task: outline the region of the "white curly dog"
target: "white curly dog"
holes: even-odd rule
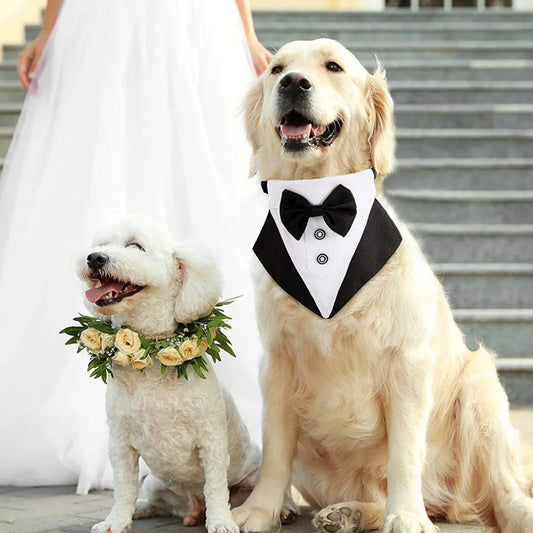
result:
[[[172,371],[162,375],[158,363],[141,372],[128,366],[113,366],[114,378],[108,381],[106,405],[110,435],[109,452],[114,474],[115,504],[105,520],[93,526],[92,533],[123,533],[130,530],[133,519],[165,514],[184,516],[184,525],[197,525],[205,515],[208,533],[238,533],[238,528],[231,516],[229,488],[248,490],[254,485],[260,463],[260,452],[252,442],[230,396],[219,384],[211,367],[204,381],[191,372],[188,381],[177,378]],[[78,274],[91,290],[88,306],[94,315],[109,315],[115,326],[126,325],[146,336],[160,336],[174,331],[179,323],[187,323],[206,315],[217,302],[221,286],[220,278],[212,259],[202,250],[175,246],[167,232],[153,222],[142,217],[127,216],[99,232],[90,250],[79,259]],[[153,472],[143,482],[142,499],[136,501],[138,494],[140,455]]]

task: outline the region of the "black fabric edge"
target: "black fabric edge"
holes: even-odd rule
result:
[[[287,250],[274,220],[270,212],[269,212],[262,229],[253,247],[253,251],[271,278],[289,295],[294,298],[312,312],[323,318],[312,296],[293,263]]]
[[[379,272],[398,248],[402,240],[400,232],[382,205],[375,199],[364,231],[358,246],[350,262],[344,279],[339,289],[331,314],[328,318],[332,317],[345,306],[362,287]]]

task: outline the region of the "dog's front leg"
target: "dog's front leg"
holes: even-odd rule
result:
[[[433,533],[438,530],[433,526],[426,513],[422,492],[422,471],[425,458],[427,426],[432,399],[431,385],[432,367],[431,348],[426,348],[397,354],[390,368],[388,399],[386,418],[389,456],[387,473],[388,489],[388,497],[385,522],[382,533]]]
[[[292,409],[291,390],[293,383],[293,369],[290,355],[280,348],[271,350],[266,367],[262,376],[262,385],[265,408],[263,424],[263,450],[261,471],[257,485],[245,503],[233,511],[233,515],[242,532],[258,532],[269,531],[279,527],[280,515],[290,483],[292,464],[296,446],[296,420]]]
[[[92,528],[91,533],[126,533],[131,529],[132,517],[138,492],[139,453],[130,446],[126,436],[118,431],[111,432],[109,444],[109,455],[113,470],[114,484],[114,498],[115,502],[111,511],[104,521],[96,524]]]
[[[203,440],[199,445],[199,452],[205,476],[204,492],[206,511],[206,526],[208,533],[239,533],[239,529],[233,519],[229,504],[229,493],[227,477],[227,472],[229,464],[228,441],[226,430],[227,426],[225,414],[214,411],[203,429]]]

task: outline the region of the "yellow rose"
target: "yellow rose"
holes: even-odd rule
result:
[[[116,335],[106,334],[101,334],[101,347],[102,351],[103,351],[114,346],[115,336]]]
[[[131,366],[136,369],[141,370],[149,367],[153,365],[153,360],[150,355],[142,359],[141,359],[145,354],[147,350],[140,349],[134,353],[131,359]]]
[[[128,366],[130,363],[130,359],[128,355],[118,350],[112,358],[113,362],[121,366]]]
[[[138,334],[130,329],[125,328],[120,330],[116,334],[114,344],[119,350],[128,355],[131,355],[139,351],[141,347],[141,342]]]
[[[102,348],[102,338],[100,332],[93,328],[88,328],[81,332],[80,339],[86,348],[92,352],[99,353]]]
[[[217,334],[217,328],[210,328],[210,331],[209,329],[212,338],[215,339]]]
[[[200,355],[201,351],[197,341],[197,337],[195,335],[189,339],[184,341],[179,347],[179,351],[184,361],[190,360]]]
[[[208,344],[206,338],[202,338],[202,339],[199,346],[200,353],[204,353],[208,347]]]
[[[157,355],[157,359],[163,364],[167,366],[176,366],[183,362],[183,359],[179,352],[174,348],[168,347],[160,350]]]

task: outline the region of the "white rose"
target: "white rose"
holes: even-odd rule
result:
[[[159,361],[166,366],[176,366],[183,362],[183,359],[179,352],[174,348],[168,347],[160,350],[156,356]]]
[[[150,355],[142,359],[142,357],[146,354],[146,350],[140,349],[134,353],[131,359],[131,366],[136,369],[141,370],[149,367],[153,365],[153,360]]]
[[[189,339],[184,341],[179,347],[179,351],[184,361],[190,360],[195,358],[200,355],[201,351],[197,341],[197,337],[194,336]]]
[[[87,328],[81,332],[80,339],[86,348],[92,352],[99,353],[102,348],[102,340],[100,332],[93,328]]]
[[[121,351],[126,354],[131,355],[139,351],[141,347],[141,342],[138,334],[135,332],[127,328],[119,330],[116,334],[114,343],[117,348]]]
[[[121,366],[128,366],[130,363],[130,359],[128,355],[118,350],[112,358],[113,362]]]
[[[115,336],[116,335],[108,334],[101,334],[101,347],[102,351],[103,351],[114,346]]]

